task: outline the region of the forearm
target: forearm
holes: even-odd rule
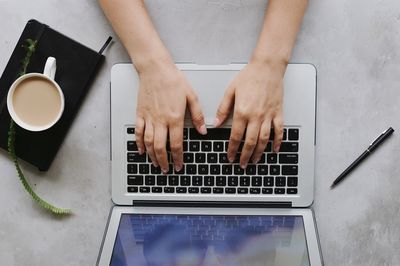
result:
[[[284,71],[289,60],[306,8],[308,0],[270,0],[267,8],[261,33],[255,49],[252,56],[251,61],[266,63],[280,66]]]
[[[148,67],[154,64],[161,64],[167,62],[173,62],[168,52],[155,29],[145,7],[143,0],[98,0],[104,12],[123,44],[127,50],[139,73]]]

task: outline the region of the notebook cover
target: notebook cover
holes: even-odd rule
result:
[[[49,56],[55,57],[57,66],[55,80],[60,86],[64,94],[65,100],[65,108],[62,116],[58,122],[50,129],[40,132],[31,132],[16,126],[16,153],[19,158],[35,166],[41,171],[47,171],[56,155],[85,95],[101,64],[104,60],[104,56],[97,52],[88,48],[58,32],[46,25],[34,20],[30,20],[26,25],[21,36],[1,77],[0,82],[0,147],[7,150],[7,141],[10,122],[10,116],[8,112],[6,101],[8,91],[11,85],[17,77],[17,73],[21,66],[21,60],[26,56],[26,50],[22,47],[26,39],[30,38],[38,41],[35,53],[34,53],[28,66],[27,73],[35,72],[43,73],[44,66],[46,61]]]

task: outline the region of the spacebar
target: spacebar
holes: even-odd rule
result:
[[[198,133],[196,129],[192,128],[190,128],[190,132],[189,139],[194,140],[229,140],[231,128],[208,128],[207,131],[207,135],[202,135],[199,133]]]

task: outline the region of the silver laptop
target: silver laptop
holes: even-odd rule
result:
[[[227,161],[226,154],[230,131],[231,119],[226,122],[223,128],[217,129],[211,128],[217,108],[226,88],[245,64],[216,65],[177,64],[197,92],[208,127],[208,135],[204,137],[198,134],[192,127],[189,115],[185,116],[184,137],[184,169],[176,173],[171,165],[169,174],[163,174],[160,169],[152,166],[147,155],[139,155],[135,141],[135,125],[137,93],[140,81],[132,64],[116,64],[111,70],[111,133],[112,199],[116,206],[112,209],[99,258],[98,265],[297,265],[322,265],[313,213],[308,207],[313,203],[316,91],[316,69],[310,64],[289,64],[284,81],[284,139],[279,154],[272,152],[270,142],[260,162],[255,165],[251,164],[243,171],[237,162],[232,164]]]

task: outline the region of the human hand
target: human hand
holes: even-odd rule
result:
[[[181,171],[183,164],[183,131],[185,110],[187,105],[191,114],[193,124],[200,134],[206,134],[207,132],[202,111],[195,93],[181,71],[180,72],[172,62],[160,62],[152,65],[139,72],[140,82],[140,86],[138,94],[136,126],[135,132],[138,149],[141,155],[146,150],[154,166],[160,166],[164,173],[168,172],[169,168],[167,152],[166,148],[167,136],[169,135],[171,153],[176,171]]]
[[[215,127],[219,127],[227,118],[233,106],[234,106],[233,122],[227,154],[230,162],[233,162],[246,129],[245,141],[240,158],[240,164],[242,168],[246,168],[251,156],[253,163],[257,163],[260,159],[269,139],[270,135],[271,125],[273,125],[274,131],[274,152],[279,151],[283,136],[283,112],[282,108],[283,96],[283,78],[286,67],[286,64],[275,64],[252,61],[241,70],[233,81],[226,90],[224,97],[218,109],[214,125]]]

